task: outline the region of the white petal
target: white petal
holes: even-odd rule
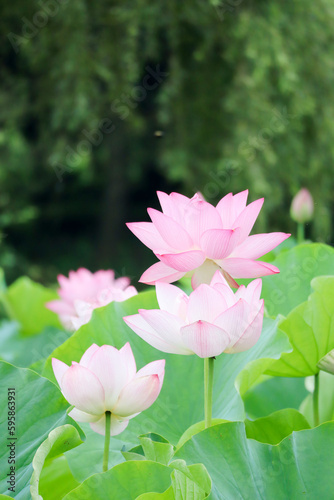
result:
[[[201,284],[189,296],[188,309],[188,319],[190,323],[201,320],[213,323],[216,317],[226,310],[227,304],[223,294],[213,287],[205,284]]]
[[[114,414],[122,417],[126,417],[145,410],[150,406],[151,406],[158,396],[160,391],[160,383],[158,375],[149,375],[138,378],[136,378],[129,382],[122,390],[117,403],[113,409]]]
[[[202,265],[205,260],[205,254],[200,250],[189,250],[189,251],[177,253],[161,254],[156,253],[156,256],[164,263],[168,266],[180,272],[186,272],[191,271]]]
[[[88,314],[90,315],[79,317],[71,317],[70,320],[70,330],[76,331],[77,330],[89,322],[91,318],[91,314]]]
[[[198,321],[186,326],[181,329],[181,334],[186,345],[197,355],[202,358],[217,356],[221,354],[229,344],[230,338],[227,332],[216,326],[204,321]]]
[[[52,358],[52,366],[54,373],[56,379],[61,389],[62,385],[61,384],[62,378],[65,373],[70,367],[66,364],[59,360],[55,358]]]
[[[240,214],[237,218],[234,223],[234,227],[241,227],[240,242],[244,241],[249,234],[252,229],[255,222],[262,207],[264,200],[264,198],[253,201],[247,206]]]
[[[157,229],[164,241],[171,247],[176,250],[185,250],[193,246],[193,242],[191,238],[187,232],[182,225],[177,222],[170,217],[154,209],[148,208],[148,213],[154,225]]]
[[[229,288],[228,284],[225,278],[219,269],[217,270],[216,270],[214,275],[210,283],[211,286],[216,286],[214,285],[219,284],[227,286]]]
[[[74,306],[76,313],[79,317],[86,316],[91,316],[93,308],[93,307],[92,303],[81,300],[74,300]]]
[[[126,223],[127,226],[137,238],[149,248],[153,251],[159,249],[159,250],[170,251],[172,248],[166,242],[162,237],[153,223],[149,222],[141,222],[137,223]]]
[[[231,254],[231,257],[237,257],[251,259],[257,259],[264,255],[273,249],[281,243],[291,235],[287,234],[278,232],[274,232],[272,233],[258,234],[247,237],[243,242],[235,248]]]
[[[104,389],[105,397],[105,409],[111,411],[117,400],[122,389],[128,380],[128,368],[124,354],[124,350],[122,354],[115,347],[108,345],[103,345],[92,356],[88,366],[89,370],[96,375]]]
[[[180,329],[185,323],[182,319],[176,316],[172,315],[167,312],[159,310],[141,310],[140,308],[139,313],[144,319],[161,338],[167,342],[181,353],[180,351],[185,354],[190,354],[183,341],[180,334]]]
[[[81,358],[79,364],[87,368],[89,364],[89,362],[94,353],[99,349],[99,346],[97,344],[93,343],[85,352]]]
[[[258,301],[260,298],[262,286],[262,280],[260,279],[254,279],[247,287],[241,286],[239,288],[235,294],[236,299],[242,298],[247,302],[250,304],[254,301]]]
[[[262,300],[262,304],[260,310],[253,320],[246,329],[243,334],[235,344],[230,346],[225,352],[233,353],[242,352],[251,348],[258,340],[261,334],[263,321],[263,317],[264,305]]]
[[[171,314],[180,317],[181,319],[185,319],[188,300],[188,296],[182,290],[175,286],[170,284],[161,282],[156,282],[156,292],[160,310],[168,312]]]
[[[79,422],[95,422],[101,418],[101,415],[95,415],[87,413],[77,409],[78,408],[73,408],[69,413],[68,415],[76,421]]]
[[[158,360],[150,363],[146,365],[136,373],[136,378],[139,378],[148,375],[154,375],[154,374],[158,375],[159,379],[160,389],[161,389],[163,383],[165,371],[165,360]]]
[[[184,224],[194,243],[196,245],[200,247],[200,242],[202,234],[206,231],[212,229],[223,229],[222,222],[219,214],[215,207],[202,199],[196,194],[184,211]]]
[[[258,304],[250,305],[243,299],[239,299],[237,303],[223,313],[216,319],[215,324],[222,328],[229,333],[231,340],[230,346],[233,346],[244,334],[247,329],[259,312],[262,305],[262,300]]]
[[[105,411],[104,404],[104,390],[98,378],[88,369],[76,363],[71,366],[65,373],[62,378],[62,391],[64,396],[70,404],[74,405],[78,409],[87,413],[98,415],[103,413]]]
[[[187,350],[183,348],[178,348],[170,342],[166,341],[148,324],[140,314],[128,316],[123,318],[127,325],[140,337],[152,346],[157,349],[163,352],[175,354],[190,354]]]
[[[227,258],[218,262],[222,269],[234,278],[236,279],[243,278],[257,278],[263,276],[279,273],[279,269],[271,264],[259,261],[241,258]]]
[[[163,192],[157,191],[157,195],[163,212],[166,215],[170,217],[174,220],[179,223],[182,223],[182,217],[180,209],[179,203],[175,202],[175,201],[172,196],[170,196]],[[189,200],[188,197],[186,203],[190,201]]]
[[[162,262],[157,262],[148,268],[142,275],[139,281],[140,282],[148,284],[154,284],[159,281],[170,283],[178,280],[184,276],[185,272],[176,271],[176,270],[167,265]]]
[[[201,247],[204,252],[208,258],[213,259],[222,259],[230,255],[238,243],[240,236],[240,227],[235,229],[211,229],[204,232],[201,237],[200,242]]]
[[[117,435],[124,431],[130,421],[127,420],[117,418],[117,416],[111,415],[110,424],[110,435],[113,436]],[[104,414],[101,419],[93,423],[90,423],[90,426],[94,432],[99,433],[97,434],[105,435],[105,414]]]
[[[234,197],[232,193],[227,194],[224,198],[221,199],[216,208],[219,213],[221,217],[224,228],[230,229],[236,227],[235,222],[240,213],[245,209],[248,195],[248,190],[235,194]]]
[[[136,373],[136,364],[134,356],[129,342],[128,342],[120,349],[119,353],[121,360],[121,361],[126,369],[127,372],[126,383],[130,381],[131,379],[135,377]]]

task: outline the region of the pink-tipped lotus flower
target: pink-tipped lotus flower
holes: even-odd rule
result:
[[[264,304],[260,296],[262,284],[261,279],[254,280],[246,287],[241,285],[235,294],[233,292],[220,272],[214,274],[210,285],[201,284],[188,296],[176,286],[162,282],[156,284],[157,297],[160,310],[138,310],[139,314],[128,316],[123,318],[129,327],[144,340],[156,348],[164,352],[187,355],[196,354],[203,358],[217,356],[223,352],[230,353],[240,352],[250,348],[258,341],[262,328]]]
[[[314,204],[312,196],[306,188],[302,188],[294,197],[292,201],[290,212],[292,219],[299,223],[304,223],[312,220],[314,211]]]
[[[99,434],[105,435],[105,411],[111,411],[111,435],[116,435],[120,433],[127,427],[129,420],[152,405],[159,395],[162,386],[164,375],[165,360],[160,360],[149,363],[137,372],[135,361],[130,344],[126,343],[120,350],[106,344],[99,348],[95,343],[84,353],[79,363],[73,362],[70,367],[61,361],[53,358],[52,363],[53,370],[63,395],[74,408],[68,413],[77,422],[89,422],[92,429]]]
[[[133,286],[129,286],[130,280],[126,277],[115,279],[114,271],[110,270],[102,270],[92,273],[88,269],[81,268],[76,271],[70,271],[68,278],[62,275],[57,276],[60,287],[58,293],[61,299],[48,302],[46,305],[49,309],[58,314],[61,321],[65,327],[74,331],[84,324],[88,323],[91,318],[94,309],[108,304],[113,301],[120,302],[125,300],[137,294],[137,290]]]
[[[150,285],[160,281],[171,283],[179,279],[189,272],[193,272],[192,279],[193,288],[202,283],[209,283],[215,271],[220,269],[231,286],[238,287],[234,279],[243,278],[255,278],[280,272],[274,265],[255,260],[274,248],[290,235],[283,233],[270,233],[249,236],[263,203],[263,198],[246,205],[248,190],[235,194],[230,193],[220,200],[216,207],[205,201],[200,194],[196,194],[190,199],[178,193],[167,194],[162,192],[157,192],[163,213],[151,208],[147,209],[152,222],[128,223],[128,228],[147,246],[153,251],[160,261],[147,269],[139,280]]]

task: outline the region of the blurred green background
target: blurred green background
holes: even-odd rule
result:
[[[135,281],[155,258],[127,229],[124,222],[147,220],[146,206],[158,207],[155,190],[180,191],[189,196],[200,190],[209,202],[215,203],[226,193],[250,189],[249,201],[265,196],[265,203],[255,230],[296,232],[288,213],[292,197],[302,185],[310,189],[315,201],[315,220],[306,227],[306,236],[316,241],[333,242],[334,66],[334,4],[332,0],[279,2],[275,0],[169,1],[165,2],[100,0],[96,2],[80,0],[13,0],[0,3],[1,49],[0,138],[0,221],[1,241],[0,266],[4,267],[9,283],[22,273],[45,283],[54,282],[58,273],[84,266],[90,269],[113,268],[118,275],[128,275]]]

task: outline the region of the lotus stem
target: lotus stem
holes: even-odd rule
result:
[[[318,373],[314,375],[314,383],[313,402],[313,414],[314,426],[318,426],[319,424],[319,373]]]
[[[105,442],[104,446],[103,463],[103,472],[106,472],[108,469],[109,449],[110,441],[110,432],[111,416],[111,412],[106,410],[105,415]]]
[[[304,242],[305,238],[305,227],[303,223],[298,223],[297,228],[297,243],[300,244]]]
[[[204,358],[204,398],[205,428],[211,427],[212,415],[212,411],[213,389],[213,384],[214,362],[214,357],[209,358]]]

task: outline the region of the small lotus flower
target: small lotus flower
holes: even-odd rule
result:
[[[105,435],[105,412],[111,412],[110,435],[117,435],[125,429],[131,419],[152,405],[159,395],[163,383],[165,360],[160,360],[149,363],[137,372],[135,361],[130,344],[126,343],[120,350],[108,345],[99,346],[94,344],[84,353],[79,363],[73,362],[70,367],[61,361],[53,358],[52,365],[54,373],[63,395],[74,408],[69,412],[69,416],[79,422],[89,422],[92,429],[99,434]]]
[[[312,196],[306,188],[302,188],[295,196],[292,201],[290,212],[292,219],[296,222],[303,224],[308,221],[312,220],[314,211],[314,204]]]
[[[58,293],[61,299],[52,301],[47,303],[46,307],[58,314],[61,321],[65,327],[71,330],[75,330],[84,324],[88,323],[91,318],[94,309],[108,304],[113,301],[120,302],[125,300],[137,294],[137,290],[133,286],[129,286],[130,280],[126,277],[115,279],[114,271],[110,270],[102,270],[92,273],[88,269],[81,268],[76,271],[70,271],[68,278],[62,275],[57,276],[60,287]]]
[[[233,196],[231,192],[220,200],[216,207],[205,201],[201,195],[197,193],[190,199],[178,193],[167,194],[162,192],[157,192],[163,213],[151,208],[147,209],[152,222],[127,223],[128,228],[147,246],[151,249],[160,261],[152,266],[141,276],[140,281],[149,284],[163,281],[169,283],[176,281],[188,273],[192,273],[192,285],[195,289],[200,283],[209,283],[216,270],[220,269],[231,286],[238,287],[235,278],[255,278],[280,272],[274,265],[255,260],[274,248],[291,235],[279,232],[249,236],[263,203],[263,199],[257,200],[246,206],[248,191],[244,191]]]
[[[221,273],[217,271],[214,275],[210,285],[201,284],[188,296],[176,286],[161,282],[156,283],[157,298],[161,310],[149,310],[139,309],[139,314],[127,316],[123,318],[129,327],[143,339],[154,347],[164,352],[187,355],[196,354],[203,359],[217,356],[223,352],[230,353],[240,352],[250,348],[258,341],[262,328],[264,303],[260,296],[262,284],[261,279],[254,280],[246,287],[241,285],[234,294]]]

